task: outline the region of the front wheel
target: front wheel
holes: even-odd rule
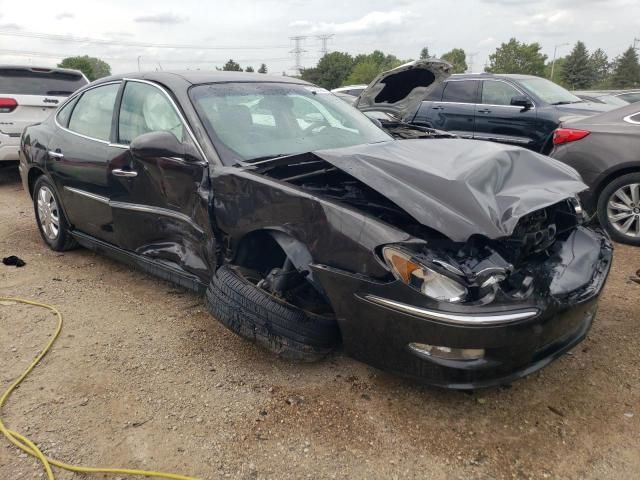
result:
[[[33,200],[36,220],[41,235],[43,239],[52,250],[57,251],[65,251],[77,247],[77,244],[69,232],[69,226],[54,188],[45,176],[41,176],[37,180],[34,186]]]
[[[640,246],[640,172],[623,175],[615,179],[604,188],[598,199],[598,216],[601,224],[615,241],[632,245]]]
[[[207,290],[206,299],[209,311],[215,318],[232,331],[285,359],[308,362],[321,359],[334,349],[339,341],[339,335],[337,323],[333,316],[322,313],[314,313],[298,307],[260,287],[261,274],[252,270],[232,265],[224,265],[217,270]]]

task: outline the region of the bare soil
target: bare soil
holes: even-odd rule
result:
[[[10,399],[1,416],[10,428],[26,434],[54,458],[78,464],[163,470],[211,479],[377,478],[484,479],[528,478],[629,479],[640,476],[640,285],[629,279],[640,266],[640,249],[617,245],[614,265],[594,326],[585,342],[544,370],[510,386],[467,394],[418,386],[367,366],[338,353],[314,365],[284,363],[229,332],[208,315],[200,297],[83,249],[61,254],[50,251],[41,240],[34,221],[32,205],[14,169],[0,171],[0,256],[17,255],[28,263],[23,269],[0,265],[0,295],[24,297],[57,306],[65,315],[64,331],[50,354]],[[18,305],[0,306],[0,390],[4,390],[31,361],[55,329],[55,317],[41,309]],[[0,480],[43,478],[37,462],[0,439]],[[60,471],[58,479],[89,478]]]

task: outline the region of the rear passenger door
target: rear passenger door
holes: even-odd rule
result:
[[[487,140],[527,147],[531,147],[540,142],[536,128],[537,122],[537,115],[535,107],[528,109],[518,106],[511,105],[511,98],[525,95],[509,83],[498,80],[483,80],[482,85],[481,101],[476,108],[475,132],[474,138],[481,140]]]
[[[62,108],[55,117],[56,131],[48,146],[48,159],[47,168],[60,196],[69,220],[74,229],[111,243],[115,243],[115,236],[112,213],[109,203],[111,195],[109,166],[112,162],[126,153],[124,149],[112,143],[112,128],[115,106],[121,82],[113,82],[100,85],[85,91],[78,99],[74,99]]]
[[[462,80],[450,80],[445,82],[441,100],[435,100],[428,102],[423,102],[413,122],[420,125],[425,125],[450,132],[458,135],[463,138],[472,138],[474,133],[475,117],[475,105],[478,101],[480,81],[473,79],[466,79]]]

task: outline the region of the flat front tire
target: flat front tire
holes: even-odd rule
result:
[[[217,270],[207,290],[206,297],[208,309],[213,316],[229,329],[239,335],[285,359],[310,362],[321,359],[334,349],[339,342],[339,333],[337,323],[333,317],[311,313],[292,305],[262,289],[250,280],[252,272],[237,266],[225,265]]]

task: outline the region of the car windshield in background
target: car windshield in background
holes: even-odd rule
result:
[[[390,141],[391,137],[375,125],[364,115],[326,90],[314,86],[280,83],[229,83],[195,86],[190,91],[190,96],[202,121],[224,162],[229,165],[241,161],[250,161],[319,150]]]
[[[81,75],[69,72],[51,71],[44,71],[21,69],[2,68],[0,71],[0,94],[55,96],[68,96],[75,91],[88,83],[86,79]]]
[[[625,101],[625,102],[630,103],[635,103],[640,102],[640,92],[630,92],[626,93],[622,93],[617,96]]]
[[[562,87],[548,80],[541,78],[528,78],[517,81],[518,83],[531,93],[537,96],[545,102],[554,105],[559,105],[583,102],[580,98],[572,94]]]

